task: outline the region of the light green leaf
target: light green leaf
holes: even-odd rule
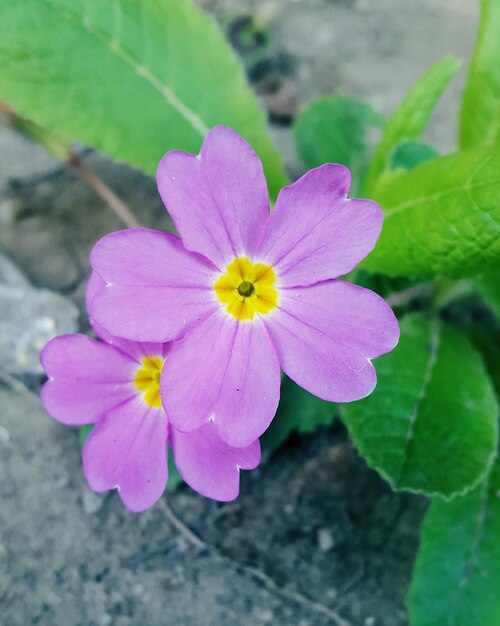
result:
[[[488,478],[473,491],[450,502],[435,500],[432,504],[423,525],[421,536],[421,543],[408,600],[412,626],[500,626],[500,461],[497,460]]]
[[[435,320],[429,321],[419,315],[410,315],[401,321],[401,339],[395,351],[376,360],[378,384],[371,396],[359,402],[342,405],[342,415],[356,446],[371,467],[379,471],[394,488],[450,497],[475,486],[489,468],[497,446],[497,407],[495,395],[481,358],[463,335]]]
[[[427,144],[414,140],[408,140],[399,144],[395,149],[391,155],[389,169],[393,170],[402,168],[406,170],[411,169],[423,162],[436,158],[438,154],[436,150]]]
[[[359,187],[369,160],[369,132],[383,126],[384,122],[383,118],[368,105],[340,94],[318,100],[309,105],[296,119],[294,127],[295,140],[298,152],[304,164],[310,169],[326,163],[339,163],[348,167],[351,171],[354,183]]]
[[[383,171],[389,168],[390,156],[398,144],[405,140],[412,139],[419,139],[426,128],[429,118],[445,88],[460,66],[460,62],[452,57],[446,57],[429,69],[411,89],[387,122],[384,134],[376,151],[369,170],[365,187],[365,195],[370,196],[376,181]]]
[[[265,133],[265,116],[248,86],[238,60],[213,22],[188,0],[17,0],[0,0],[0,98],[5,100],[20,114],[52,130],[96,147],[114,158],[127,161],[153,175],[162,155],[173,148],[197,152],[207,130],[217,124],[230,125],[250,142],[262,158],[271,192],[274,196],[286,181],[278,154]]]
[[[321,425],[328,425],[334,422],[338,414],[338,405],[322,400],[304,390],[287,377],[282,379],[280,402],[276,416],[261,440],[263,448],[274,449],[278,447],[289,437],[292,432],[311,433]]]
[[[496,0],[482,0],[481,22],[473,58],[470,66],[467,85],[464,90],[460,118],[459,140],[461,147],[466,148],[500,141],[500,2]]]
[[[411,170],[387,173],[380,180],[373,194],[384,210],[384,224],[381,236],[375,249],[362,264],[365,269],[390,275],[424,279],[443,274],[457,277],[477,274],[484,271],[489,265],[500,262],[500,151],[493,151],[488,148],[477,148],[424,162]]]
[[[486,273],[476,279],[476,285],[479,292],[489,306],[500,320],[500,266],[488,273]]]

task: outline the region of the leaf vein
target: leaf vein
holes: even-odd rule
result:
[[[133,56],[123,49],[118,40],[114,36],[112,40],[99,33],[92,25],[87,14],[88,0],[84,0],[84,15],[80,16],[75,12],[68,9],[67,7],[59,7],[59,14],[79,25],[88,33],[104,45],[111,53],[119,58],[129,66],[137,76],[147,81],[165,100],[165,101],[181,115],[201,137],[205,136],[209,129],[200,116],[187,105],[179,98],[171,87],[164,83],[155,76],[148,67],[136,61]],[[56,10],[55,6],[47,0],[42,0],[51,10]]]

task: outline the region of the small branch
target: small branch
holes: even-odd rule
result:
[[[9,387],[14,391],[21,392],[27,392],[32,393],[23,383],[16,378],[0,367],[0,382],[2,382]]]
[[[410,287],[399,292],[395,292],[391,294],[386,298],[386,302],[392,307],[398,307],[406,305],[412,301],[419,298],[429,297],[432,291],[432,285],[429,283],[423,283]]]
[[[446,307],[456,300],[466,299],[474,294],[476,290],[475,284],[473,280],[467,279],[455,280],[443,277],[435,281],[432,297],[432,304],[435,309],[442,309]]]
[[[273,593],[306,609],[323,615],[330,619],[335,626],[352,626],[352,624],[344,619],[335,611],[309,598],[298,592],[292,591],[280,586],[268,575],[255,567],[244,565],[222,554],[214,547],[207,544],[191,530],[187,526],[175,513],[170,507],[164,499],[161,502],[166,516],[169,521],[188,542],[198,550],[203,550],[214,553],[220,558],[232,564],[240,572],[260,582],[268,592]]]
[[[72,155],[68,163],[97,194],[104,200],[117,216],[127,227],[132,228],[140,227],[139,223],[131,211],[119,197],[114,193],[112,189],[105,184],[103,180],[96,175],[93,171],[83,164],[80,158],[76,155]]]
[[[6,114],[8,123],[22,133],[42,146],[58,160],[65,165],[71,166],[92,189],[104,200],[117,216],[127,227],[132,228],[141,227],[131,210],[126,205],[100,177],[96,175],[93,171],[83,164],[81,157],[73,152],[70,141],[58,133],[18,115],[5,103],[0,100],[0,113]]]
[[[335,611],[317,602],[312,600],[298,592],[292,591],[278,585],[273,579],[263,572],[254,567],[243,565],[237,563],[236,565],[241,571],[245,572],[252,577],[260,581],[268,591],[272,590],[283,598],[303,607],[326,616],[337,626],[352,626],[352,624],[344,619]]]
[[[187,541],[190,544],[199,550],[208,549],[208,547],[194,532],[190,530],[184,522],[180,520],[167,503],[165,497],[162,501],[162,506],[166,516],[169,521],[176,529]]]

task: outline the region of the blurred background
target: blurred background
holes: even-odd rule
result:
[[[99,237],[123,226],[88,183],[10,125],[8,114],[0,118],[0,532],[0,625],[5,626],[240,626],[244,625],[353,626],[403,626],[408,624],[404,603],[427,500],[406,494],[396,494],[358,458],[340,423],[307,436],[292,435],[277,453],[267,454],[259,470],[242,476],[242,494],[235,503],[221,504],[206,500],[182,486],[166,496],[166,502],[139,516],[126,512],[115,494],[99,495],[89,492],[80,468],[80,445],[77,431],[56,424],[43,414],[36,395],[42,380],[36,357],[39,350],[52,334],[87,329],[84,311],[84,290],[89,271],[88,252]],[[426,137],[442,154],[454,149],[458,103],[477,29],[478,3],[467,0],[288,0],[198,0],[203,9],[214,16],[245,65],[248,78],[268,113],[270,133],[292,178],[302,173],[291,135],[291,121],[307,102],[338,91],[364,101],[387,116],[423,71],[448,53],[464,60],[464,65],[437,107]],[[83,159],[133,210],[141,224],[161,229],[172,228],[150,177],[87,150]]]

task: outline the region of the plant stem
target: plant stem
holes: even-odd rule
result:
[[[415,299],[428,297],[432,291],[432,285],[429,283],[422,283],[410,287],[401,291],[391,293],[386,299],[387,303],[392,307],[399,307],[407,305]]]
[[[433,308],[438,309],[444,308],[454,301],[466,298],[472,295],[475,291],[475,285],[473,280],[467,279],[455,280],[444,277],[440,277],[435,282],[431,299]]]
[[[78,172],[82,179],[104,200],[117,216],[127,227],[132,228],[141,227],[131,210],[126,205],[113,191],[109,186],[90,169],[82,163],[81,159],[76,155],[72,155],[68,163],[74,170]]]

